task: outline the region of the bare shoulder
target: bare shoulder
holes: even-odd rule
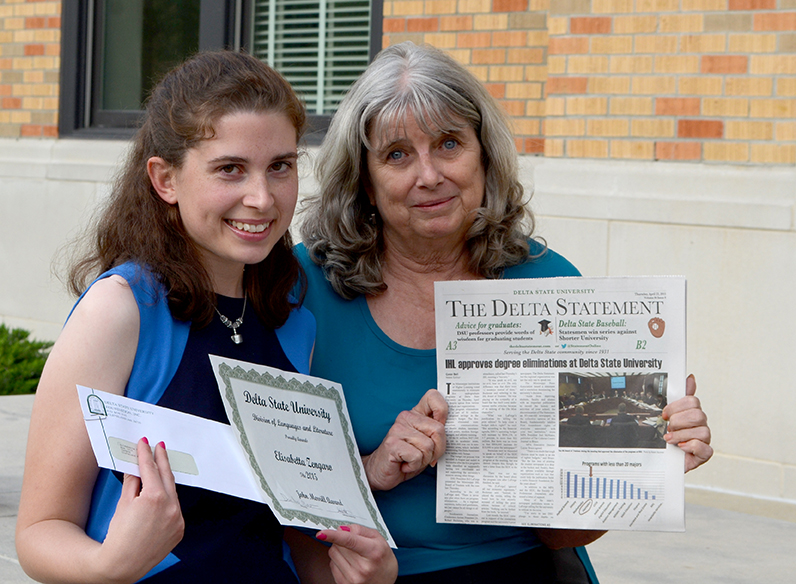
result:
[[[120,324],[132,318],[137,324],[138,318],[138,311],[135,298],[128,282],[119,275],[113,275],[97,281],[86,292],[81,300],[75,308],[70,323],[76,316],[78,321],[84,318],[98,318],[106,322]]]
[[[46,388],[53,379],[51,375],[55,373],[77,383],[122,394],[133,364],[138,342],[140,319],[137,302],[128,283],[121,276],[110,276],[94,283],[76,306],[57,341],[48,360],[41,384]]]

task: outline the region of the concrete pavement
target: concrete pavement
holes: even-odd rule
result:
[[[688,489],[686,499],[687,529],[685,533],[611,532],[588,547],[601,584],[692,584],[747,584],[751,583],[788,584],[796,581],[796,507]],[[33,396],[0,396],[0,584],[26,584],[32,582],[18,564],[14,543],[14,531],[22,478],[25,444]]]
[[[14,542],[15,525],[22,481],[25,447],[33,396],[0,396],[0,584],[20,584],[33,582],[24,573],[18,562]]]

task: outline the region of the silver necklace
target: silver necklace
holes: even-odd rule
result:
[[[240,317],[233,322],[219,311],[217,307],[214,308],[224,325],[231,329],[233,333],[230,338],[236,345],[242,343],[243,337],[236,331],[242,324],[246,307],[247,295],[244,295],[243,309]]]

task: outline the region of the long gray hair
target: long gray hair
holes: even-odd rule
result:
[[[307,199],[303,206],[301,234],[312,260],[322,266],[335,291],[348,300],[360,294],[377,295],[386,288],[382,276],[381,260],[383,252],[380,221],[363,187],[362,172],[367,173],[366,149],[370,149],[411,114],[425,133],[433,134],[461,129],[452,120],[462,121],[473,128],[480,142],[486,179],[484,199],[466,236],[470,272],[486,278],[498,278],[506,267],[529,260],[528,240],[533,230],[533,217],[525,204],[523,186],[519,183],[516,147],[507,123],[496,102],[473,75],[444,52],[432,47],[405,42],[383,50],[352,87],[341,103],[320,149],[315,168],[320,188],[319,193]]]

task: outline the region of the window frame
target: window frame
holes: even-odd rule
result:
[[[142,118],[143,112],[104,110],[92,114],[92,101],[95,97],[95,87],[92,83],[96,53],[93,46],[96,30],[94,21],[95,9],[95,0],[62,0],[61,59],[59,113],[59,134],[61,138],[112,139],[128,139],[132,137]],[[252,0],[200,0],[199,51],[225,48],[237,50],[250,47],[251,12]],[[373,60],[381,46],[383,10],[383,1],[372,0],[369,60]],[[305,140],[310,144],[318,144],[323,137],[331,119],[329,115],[308,115],[310,127]]]

